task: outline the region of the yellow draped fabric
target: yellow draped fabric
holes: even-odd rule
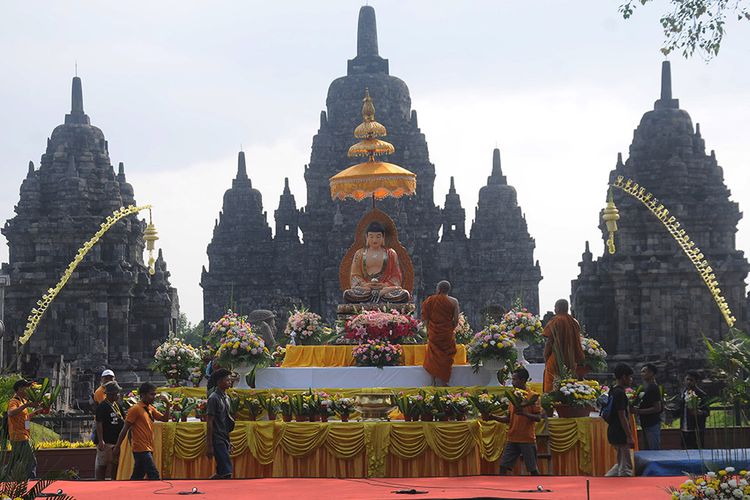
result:
[[[238,422],[230,437],[233,446],[234,478],[279,477],[403,477],[497,473],[507,430],[503,423],[471,420],[463,422],[371,422],[286,423],[279,421]],[[549,419],[549,446],[552,456],[552,474],[603,475],[616,460],[613,448],[606,442],[606,424],[600,418],[580,418],[576,419]],[[207,478],[214,472],[214,463],[205,456],[205,424],[200,422],[161,423],[155,423],[155,462],[163,478]],[[121,453],[117,479],[128,479],[132,471],[132,453],[126,440]],[[541,471],[547,471],[546,463],[542,463]],[[538,432],[542,431],[544,424],[539,423]]]
[[[288,345],[282,367],[286,368],[293,367],[342,367],[355,365],[352,355],[353,345],[308,345],[296,346]],[[405,366],[421,366],[424,360],[427,344],[406,344],[401,346],[404,353],[403,360]],[[454,365],[467,365],[466,350],[464,344],[458,344],[456,354],[454,358]]]

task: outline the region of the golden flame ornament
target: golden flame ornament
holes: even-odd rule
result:
[[[153,255],[154,243],[158,238],[155,227],[151,221],[151,205],[136,206],[132,205],[127,207],[122,207],[111,215],[100,225],[100,229],[79,249],[74,258],[68,265],[59,281],[54,288],[50,288],[37,303],[37,307],[33,308],[27,320],[26,326],[23,334],[19,339],[20,344],[26,344],[37,328],[44,314],[50,305],[71,277],[77,267],[86,255],[90,251],[109,229],[115,225],[118,221],[127,216],[138,213],[143,210],[149,210],[149,223],[144,234],[149,252],[149,272],[152,276],[155,272]]]
[[[655,216],[660,220],[665,228],[681,248],[699,274],[712,295],[727,325],[732,328],[736,321],[725,298],[722,294],[716,276],[704,255],[682,227],[680,223],[661,202],[643,187],[631,179],[626,179],[622,176],[618,176],[611,187],[620,189],[639,201]],[[616,220],[620,219],[612,198],[612,193],[610,189],[610,199],[602,217],[607,224],[608,230],[610,222],[615,224],[614,231],[616,231]],[[606,218],[611,204],[615,211],[610,213],[610,221]],[[609,251],[614,254],[614,241]],[[613,212],[618,218],[612,219]],[[614,232],[610,232],[611,239]]]

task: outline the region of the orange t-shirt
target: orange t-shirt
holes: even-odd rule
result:
[[[125,421],[131,425],[132,448],[133,452],[154,452],[153,435],[153,421],[162,419],[164,416],[151,405],[144,405],[141,401],[129,409]]]
[[[536,443],[535,434],[536,422],[533,420],[522,415],[515,414],[515,407],[511,404],[509,409],[510,411],[510,422],[508,431],[506,441],[518,443]],[[535,404],[525,407],[528,412],[537,414],[542,412],[539,400],[538,398]],[[529,390],[529,398],[537,394]]]
[[[93,395],[93,397],[94,401],[98,404],[102,402],[106,397],[105,389],[103,385],[100,385],[96,390]]]
[[[8,415],[8,432],[10,441],[28,441],[30,437],[30,431],[26,427],[26,422],[28,419],[29,411],[27,407],[20,412],[13,416]],[[14,396],[8,403],[8,411],[21,407],[25,402],[19,398]]]

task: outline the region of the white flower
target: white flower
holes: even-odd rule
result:
[[[707,477],[712,478],[716,477],[716,473],[714,472],[708,472],[706,475]]]
[[[742,490],[738,489],[734,489],[732,493],[734,497],[742,499],[741,498],[743,497],[743,493]]]
[[[725,470],[728,474],[731,473],[735,472],[736,469],[735,468],[730,466],[731,467],[726,467]]]
[[[732,488],[736,488],[738,485],[737,481],[735,479],[731,479],[726,483]],[[727,470],[727,472],[731,472],[728,470]],[[726,468],[728,469],[730,468]]]

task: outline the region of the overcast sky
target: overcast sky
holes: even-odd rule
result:
[[[1,1],[0,44],[3,53],[0,86],[0,223],[12,216],[29,159],[37,165],[51,131],[70,109],[70,82],[76,60],[83,83],[85,111],[108,138],[112,164],[123,161],[138,203],[152,203],[160,239],[183,309],[194,323],[202,318],[201,266],[207,263],[206,250],[225,190],[231,186],[240,144],[247,153],[250,179],[263,194],[270,220],[287,175],[299,206],[305,203],[303,165],[309,162],[311,139],[317,129],[329,82],[346,73],[346,60],[355,56],[358,1],[293,2],[149,1],[111,2],[89,1],[40,3]],[[490,172],[492,148],[501,149],[504,173],[517,191],[545,278],[540,285],[542,310],[550,310],[556,298],[568,296],[586,240],[591,240],[595,256],[604,251],[596,220],[605,198],[607,177],[620,150],[626,158],[634,127],[658,97],[662,36],[658,20],[666,1],[656,1],[627,22],[617,14],[618,1],[506,1],[381,0],[369,2],[376,8],[381,56],[390,59],[390,72],[406,81],[436,168],[435,199],[441,206],[452,174],[469,218],[473,215],[478,193]],[[733,198],[745,210],[750,202],[750,63],[750,25],[730,23],[720,56],[710,63],[672,56],[673,94],[701,127],[707,150],[715,149]],[[742,220],[736,242],[741,250],[750,251],[750,221]],[[7,243],[0,235],[0,262],[8,259]]]

